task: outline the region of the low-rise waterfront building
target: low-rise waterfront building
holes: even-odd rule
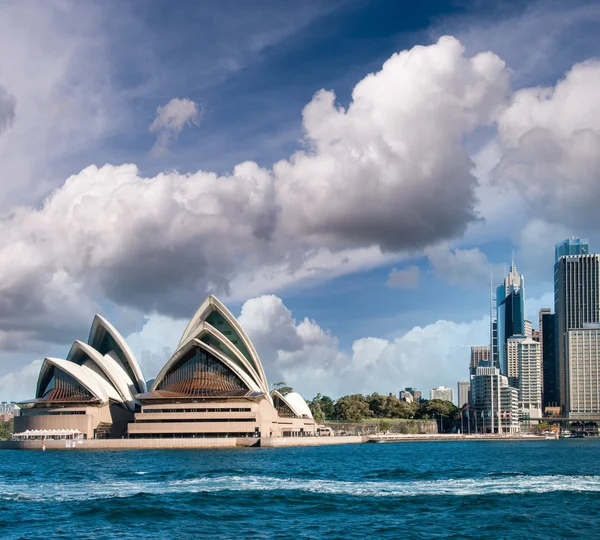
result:
[[[282,436],[288,437],[316,435],[316,426],[310,410],[303,398],[297,393],[282,394],[276,391],[270,392],[262,365],[250,338],[225,306],[213,296],[209,296],[188,324],[174,353],[148,388],[136,360],[125,341],[109,322],[97,315],[92,326],[88,343],[76,341],[65,359],[46,358],[39,373],[35,400],[23,403],[23,415],[15,424],[16,433],[30,430],[78,430],[86,438],[122,437],[137,438],[230,438]]]
[[[486,366],[478,366],[475,375],[471,377],[471,393],[472,427],[476,432],[487,433],[514,433],[520,431],[519,424],[518,390],[509,386],[507,377],[500,374],[499,368]]]

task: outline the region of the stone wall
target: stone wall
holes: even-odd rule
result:
[[[403,420],[397,421],[389,420],[390,426],[388,433],[393,434],[437,434],[438,432],[436,420]],[[382,433],[378,423],[372,423],[328,422],[327,421],[322,424],[332,429],[336,435],[358,435],[362,436],[378,434]]]

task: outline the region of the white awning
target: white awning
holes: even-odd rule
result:
[[[26,430],[25,432],[17,433],[13,433],[13,438],[43,437],[52,437],[71,436],[75,436],[83,433],[76,429],[68,429],[58,430],[50,429],[48,430]]]

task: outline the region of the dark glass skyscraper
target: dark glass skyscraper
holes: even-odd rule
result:
[[[559,372],[558,359],[556,353],[556,323],[555,316],[548,307],[540,310],[539,318],[542,353],[543,401],[543,408],[547,407],[558,406],[560,401],[559,388]]]
[[[497,319],[497,347],[500,367],[503,375],[509,377],[509,383],[513,386],[517,384],[517,374],[508,372],[506,349],[507,341],[510,337],[517,335],[524,335],[525,331],[524,306],[524,281],[523,276],[519,275],[513,261],[509,273],[505,279],[503,284],[496,289]]]

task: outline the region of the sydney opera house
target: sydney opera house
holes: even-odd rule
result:
[[[78,430],[86,438],[151,438],[308,436],[315,434],[316,426],[309,408],[303,398],[297,393],[282,395],[275,390],[271,392],[259,357],[248,335],[224,305],[215,296],[208,296],[187,326],[173,354],[151,384],[147,384],[137,361],[123,337],[106,319],[97,314],[94,318],[87,343],[75,341],[65,359],[46,358],[41,367],[37,383],[35,399],[22,403],[21,416],[15,418],[15,431],[38,430]]]

